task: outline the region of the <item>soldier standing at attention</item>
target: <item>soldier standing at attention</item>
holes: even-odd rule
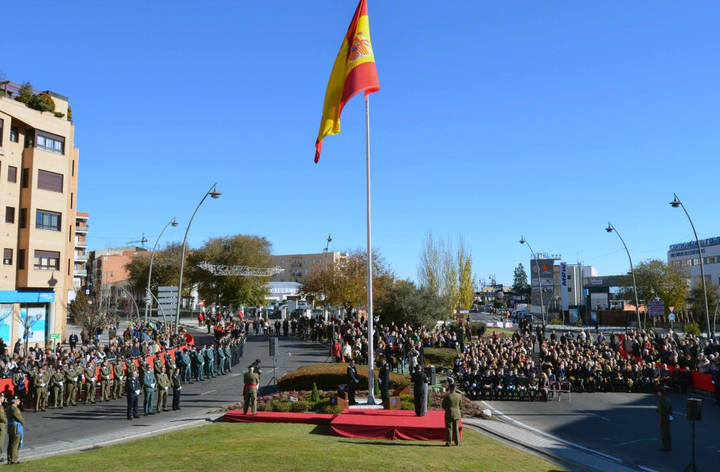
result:
[[[168,410],[167,406],[168,392],[170,385],[170,380],[167,375],[164,367],[162,367],[160,372],[157,377],[158,392],[157,409],[158,414],[162,411],[167,412]]]
[[[65,373],[67,369],[67,365],[64,372],[62,368],[58,368],[52,376],[51,381],[52,388],[53,394],[53,404],[54,408],[58,408],[62,409],[64,405],[64,383]]]
[[[218,374],[221,375],[226,375],[225,366],[226,366],[225,361],[225,354],[224,349],[219,343],[216,347],[218,362]]]
[[[179,367],[176,367],[173,373],[172,378],[173,395],[172,404],[172,410],[180,410],[180,399],[182,387],[182,381]]]
[[[660,388],[657,392],[659,398],[657,409],[659,417],[659,424],[661,435],[662,447],[659,451],[666,452],[671,451],[671,439],[670,424],[672,417],[672,404],[669,397],[669,390],[665,388]]]
[[[86,390],[85,403],[86,405],[90,403],[95,404],[95,402],[97,374],[95,365],[93,361],[90,361],[87,365],[84,371],[85,383],[85,392]]]
[[[65,390],[66,396],[65,401],[65,405],[70,406],[76,405],[76,392],[77,372],[75,367],[73,363],[70,363],[67,368],[64,372]]]
[[[450,446],[452,441],[456,446],[460,446],[459,424],[461,413],[460,409],[462,398],[460,394],[455,391],[455,382],[451,377],[448,381],[448,392],[442,402],[442,406],[445,411],[445,421],[446,439],[445,446]]]
[[[156,383],[157,381],[153,371],[149,367],[149,365],[145,364],[144,372],[143,376],[144,394],[145,394],[144,401],[144,412],[145,416],[154,414],[154,407],[153,403]]]
[[[247,414],[249,408],[255,416],[257,413],[257,392],[260,379],[259,374],[253,366],[250,366],[244,376],[244,387],[243,391],[244,395],[244,405],[243,403],[244,414]]]
[[[141,387],[139,382],[137,370],[132,371],[128,377],[126,385],[127,403],[127,419],[131,420],[134,418],[139,418],[138,411],[138,398],[140,394]]]
[[[40,370],[36,375],[34,381],[34,385],[36,398],[35,409],[36,412],[41,411],[45,411],[47,404],[47,389],[48,385],[47,380],[47,374],[45,366],[41,366]]]
[[[5,394],[0,392],[0,463],[2,460],[2,449],[5,443],[5,438],[7,431],[7,422],[8,422],[4,406],[5,400]]]
[[[20,397],[14,396],[8,414],[8,432],[9,439],[7,453],[8,464],[19,464],[18,455],[19,448],[22,446],[24,431],[23,432],[24,420],[19,408],[20,402]]]
[[[112,364],[113,376],[114,377],[112,398],[115,399],[121,398],[123,395],[122,389],[125,382],[125,364],[122,357],[120,357]]]
[[[103,361],[100,371],[101,379],[101,392],[100,401],[109,401],[111,392],[110,386],[111,384],[111,368],[108,363],[107,359]]]

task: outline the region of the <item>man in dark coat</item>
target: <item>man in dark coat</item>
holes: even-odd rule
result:
[[[354,362],[351,358],[350,362],[347,368],[347,383],[349,398],[349,405],[356,405],[355,397],[355,393],[360,382]]]
[[[384,406],[389,401],[390,375],[390,367],[385,357],[383,357],[381,361],[381,365],[379,371],[378,381],[381,393],[381,398]]]
[[[173,396],[172,401],[172,410],[180,410],[180,399],[182,387],[182,378],[179,367],[176,367],[172,377]]]
[[[421,366],[417,365],[411,377],[413,382],[414,399],[414,403],[416,416],[425,416],[427,412],[428,380],[426,375]]]
[[[127,419],[131,420],[134,418],[139,418],[138,411],[138,399],[140,394],[141,388],[137,370],[133,370],[127,377],[126,385],[127,405]]]

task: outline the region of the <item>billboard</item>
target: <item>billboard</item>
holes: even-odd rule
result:
[[[542,289],[543,304],[546,310],[553,297],[554,291],[554,259],[533,259],[530,261],[531,275],[531,312],[540,314],[541,303],[539,287]]]
[[[562,310],[569,310],[568,293],[568,286],[567,267],[567,263],[563,262],[560,265],[560,292],[561,298]]]
[[[25,307],[21,306],[19,319],[15,321],[15,330],[16,336],[21,338],[29,343],[37,343],[45,341],[46,322],[46,306],[31,307]]]
[[[13,318],[13,304],[0,304],[0,338],[2,338],[7,345],[11,345],[10,332],[11,323]]]

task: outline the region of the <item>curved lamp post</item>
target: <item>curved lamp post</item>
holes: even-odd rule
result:
[[[538,281],[540,298],[541,310],[541,314],[543,325],[545,325],[545,313],[543,299],[542,290],[541,275],[539,261],[535,253],[530,245],[523,235],[518,243],[527,245],[532,255],[536,262],[536,267],[538,275]]]
[[[639,313],[639,305],[638,294],[635,275],[634,268],[631,256],[627,246],[624,241],[620,234],[614,226],[608,221],[608,226],[604,229],[609,233],[614,231],[620,240],[624,247],[626,251],[627,255],[629,259],[633,283],[635,302],[635,309],[638,325],[638,329],[642,329],[641,319]]]
[[[176,311],[175,318],[175,325],[174,334],[178,333],[182,292],[183,275],[184,267],[184,262],[187,237],[194,218],[201,205],[206,199],[209,196],[214,199],[220,198],[221,193],[216,191],[216,182],[204,195],[193,212],[186,229],[182,245],[181,258],[181,264],[180,269],[178,290]]]
[[[151,284],[152,272],[155,252],[160,239],[169,225],[170,226],[176,227],[179,225],[174,216],[165,226],[158,236],[152,250],[150,264],[149,269],[147,289],[145,303],[145,322],[147,323],[152,307]]]
[[[702,251],[696,230],[693,222],[683,203],[674,192],[674,200],[669,203],[673,208],[682,207],[691,225],[696,241],[700,263],[700,267],[703,290],[704,297],[707,328],[708,340],[713,339],[709,318],[709,308],[708,303],[706,282],[705,278],[704,265]]]

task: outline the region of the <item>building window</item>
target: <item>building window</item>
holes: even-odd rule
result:
[[[20,209],[19,218],[19,227],[22,228],[26,228],[27,222],[27,210],[26,208],[22,208]]]
[[[0,121],[0,146],[2,146],[3,134],[3,126],[4,122],[1,118]]]
[[[54,212],[43,210],[38,209],[36,213],[36,228],[39,229],[57,231],[61,231],[61,213]]]
[[[34,265],[35,270],[59,270],[59,266],[60,252],[55,251],[35,250]]]
[[[4,248],[4,252],[3,263],[5,265],[12,265],[13,251],[13,249],[9,248]]]
[[[72,210],[73,206],[74,194],[75,193],[71,192],[70,201],[70,207]]]
[[[25,269],[25,250],[23,249],[19,249],[18,252],[18,262],[17,267],[20,271]]]
[[[8,207],[10,206],[6,207],[6,217],[5,219],[6,223],[14,224],[15,222],[15,208],[13,207]]]
[[[56,173],[43,170],[38,170],[37,184],[37,188],[61,193],[63,192],[63,175]]]
[[[17,127],[13,126],[11,126],[10,135],[10,141],[15,143],[19,142],[19,131]]]
[[[21,187],[24,188],[28,188],[29,182],[29,169],[27,168],[23,168],[21,172]]]
[[[64,138],[39,131],[36,131],[36,148],[55,153],[60,154],[64,154]]]
[[[75,162],[73,159],[72,164],[72,176],[75,176]]]
[[[8,182],[14,183],[17,182],[17,167],[12,166],[8,166]]]

